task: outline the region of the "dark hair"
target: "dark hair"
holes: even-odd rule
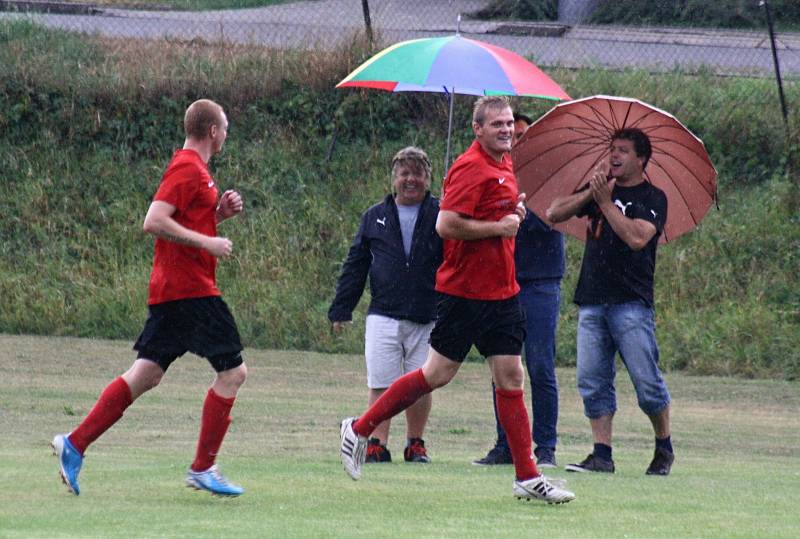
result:
[[[623,128],[623,129],[616,130],[612,136],[612,140],[628,140],[634,142],[634,147],[637,157],[644,157],[643,169],[647,166],[652,154],[652,149],[650,140],[647,134],[637,128]]]
[[[514,115],[514,121],[523,121],[530,126],[533,122],[532,118],[527,115],[520,113],[515,112]]]

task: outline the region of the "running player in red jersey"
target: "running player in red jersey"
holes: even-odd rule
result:
[[[524,373],[521,361],[521,350],[525,335],[525,318],[518,300],[519,287],[515,278],[514,251],[515,237],[525,213],[524,196],[519,194],[509,154],[514,131],[513,112],[506,98],[494,96],[478,98],[473,111],[474,143],[453,164],[445,181],[436,230],[444,241],[444,261],[437,271],[436,288],[440,295],[435,326],[431,334],[429,355],[423,367],[396,380],[365,413],[342,421],[340,455],[346,471],[354,480],[360,479],[368,437],[375,428],[435,389],[445,385],[455,376],[473,343],[487,359],[496,387],[498,416],[507,435],[515,467],[514,495],[519,498],[544,500],[549,503],[564,503],[574,499],[574,494],[553,484],[539,472],[531,454],[531,428],[523,396]]]
[[[233,242],[217,235],[217,224],[243,211],[243,200],[237,192],[230,190],[221,195],[206,165],[213,155],[220,152],[227,136],[228,120],[222,107],[212,101],[203,99],[190,104],[184,116],[185,142],[183,148],[176,151],[164,174],[144,221],[144,231],[156,237],[153,266],[149,286],[148,302],[149,316],[134,348],[139,355],[130,368],[106,387],[85,419],[71,433],[56,435],[52,444],[59,461],[62,479],[72,493],[79,495],[78,477],[86,449],[122,417],[125,410],[140,396],[157,385],[172,362],[188,351],[206,358],[217,373],[205,399],[196,454],[186,478],[188,486],[218,495],[237,496],[243,493],[242,487],[230,484],[217,468],[215,460],[231,420],[229,415],[239,389],[246,379],[247,371],[241,355],[242,347],[236,324],[216,285],[215,273],[217,258],[230,256]]]

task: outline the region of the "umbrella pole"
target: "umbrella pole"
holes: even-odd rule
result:
[[[453,120],[454,98],[454,88],[452,92],[448,92],[449,104],[449,108],[448,127],[447,136],[446,153],[444,167],[444,172],[443,177],[446,177],[449,168],[450,158],[451,140],[452,124]],[[446,86],[444,90],[447,90]]]

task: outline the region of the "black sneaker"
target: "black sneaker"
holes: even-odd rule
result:
[[[646,472],[647,475],[659,475],[664,476],[669,475],[674,459],[674,453],[662,448],[657,447],[654,452],[654,456]]]
[[[513,463],[512,457],[508,449],[497,446],[494,446],[485,457],[473,461],[472,464],[479,466],[504,465],[514,464]]]
[[[424,440],[420,438],[412,438],[407,441],[407,444],[404,450],[404,459],[406,462],[423,463],[430,463],[431,460],[427,453],[425,446]]]
[[[592,453],[587,456],[584,460],[579,463],[566,465],[564,470],[572,472],[595,472],[614,473],[615,471],[613,460],[608,460],[598,457]]]
[[[534,450],[534,454],[536,457],[536,462],[537,468],[544,469],[552,469],[557,468],[557,464],[554,449],[543,447],[538,447]]]
[[[379,438],[369,438],[366,453],[365,463],[391,463],[391,456],[390,452],[386,446],[380,443]]]

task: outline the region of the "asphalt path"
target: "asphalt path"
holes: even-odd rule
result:
[[[621,69],[634,67],[660,71],[706,67],[719,74],[774,76],[773,58],[766,29],[758,32],[721,30],[584,26],[567,27],[554,24],[533,24],[473,21],[463,20],[459,27],[461,35],[496,44],[530,57],[540,66],[592,67]],[[361,3],[354,0],[320,0],[296,2],[261,8],[196,12],[110,9],[84,5],[74,13],[0,12],[2,18],[27,18],[48,27],[118,38],[164,38],[258,44],[280,48],[331,49],[344,44],[365,26]],[[446,35],[456,32],[458,14],[474,12],[486,4],[489,0],[370,0],[371,19],[376,38],[386,45],[408,39]],[[781,71],[786,78],[800,78],[800,33],[780,33],[777,40]]]

